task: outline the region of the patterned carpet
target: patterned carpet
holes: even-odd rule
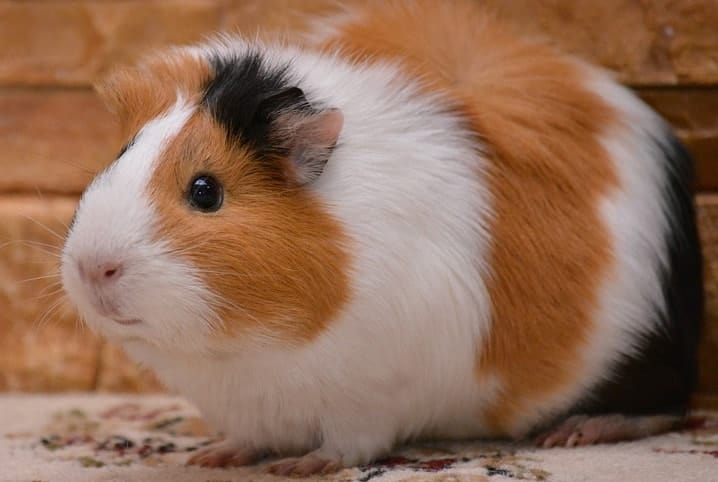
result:
[[[212,442],[195,410],[180,399],[166,396],[141,396],[79,395],[48,396],[0,395],[0,481],[27,482],[134,481],[161,482],[196,482],[275,481],[280,479],[267,473],[266,464],[248,468],[226,470],[185,467],[184,462],[192,452]],[[385,460],[313,480],[380,482],[397,481],[465,481],[480,482],[521,481],[634,481],[638,482],[683,481],[718,481],[718,412],[703,412],[692,415],[690,429],[631,443],[570,449],[540,449],[527,445],[486,442],[420,445],[400,450]]]

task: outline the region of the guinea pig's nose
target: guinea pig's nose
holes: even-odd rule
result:
[[[95,284],[106,284],[115,282],[121,277],[123,270],[122,264],[116,261],[88,262],[78,261],[77,266],[80,277],[83,281]]]

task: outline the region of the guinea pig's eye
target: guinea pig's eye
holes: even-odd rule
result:
[[[216,211],[221,207],[223,200],[223,193],[221,184],[214,177],[206,175],[201,175],[192,180],[189,187],[188,199],[190,206],[204,212],[212,212]]]

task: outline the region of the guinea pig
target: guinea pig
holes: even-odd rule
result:
[[[400,444],[422,439],[531,438],[544,447],[582,445],[643,437],[680,427],[697,377],[696,347],[703,310],[702,267],[691,188],[692,161],[667,124],[610,74],[517,32],[472,1],[367,3],[321,20],[308,38],[291,42],[222,36],[197,45],[166,50],[112,74],[98,89],[121,123],[126,141],[116,160],[84,191],[62,253],[63,286],[87,324],[155,373],[169,389],[187,397],[227,439],[193,456],[188,463],[206,466],[241,466],[274,455],[269,471],[284,475],[308,475],[377,460]]]

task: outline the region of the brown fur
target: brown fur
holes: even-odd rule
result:
[[[543,46],[518,41],[472,1],[440,2],[430,0],[406,4],[391,4],[367,9],[361,20],[343,27],[337,36],[322,45],[326,50],[341,49],[356,60],[399,59],[410,74],[424,79],[427,90],[441,90],[457,101],[456,113],[464,117],[489,149],[490,185],[494,199],[493,245],[491,255],[492,272],[489,288],[493,311],[493,327],[477,358],[477,377],[497,376],[502,388],[500,396],[485,414],[495,434],[509,434],[521,421],[521,416],[532,404],[560,390],[581,375],[581,352],[592,331],[592,314],[597,305],[597,288],[611,264],[611,241],[606,227],[599,218],[598,200],[618,179],[597,139],[598,132],[613,120],[614,113],[596,97],[581,86],[582,78],[577,66]]]
[[[248,330],[294,342],[309,340],[325,328],[348,297],[347,257],[340,245],[343,240],[342,230],[307,191],[283,180],[280,160],[257,159],[248,151],[227,141],[225,133],[205,112],[199,111],[188,123],[162,157],[150,185],[152,199],[156,202],[159,219],[158,238],[170,241],[172,246],[199,269],[207,286],[224,301],[218,307],[227,334],[238,335]],[[224,185],[224,204],[218,212],[210,214],[193,211],[186,202],[186,194],[190,181],[199,173],[212,173]],[[266,168],[272,162],[277,163],[277,169]]]
[[[211,68],[208,62],[190,54],[177,51],[147,57],[136,66],[118,69],[98,84],[96,89],[108,107],[120,120],[123,139],[128,140],[148,121],[165,112],[176,100],[178,91],[191,100],[195,100],[212,74]]]

